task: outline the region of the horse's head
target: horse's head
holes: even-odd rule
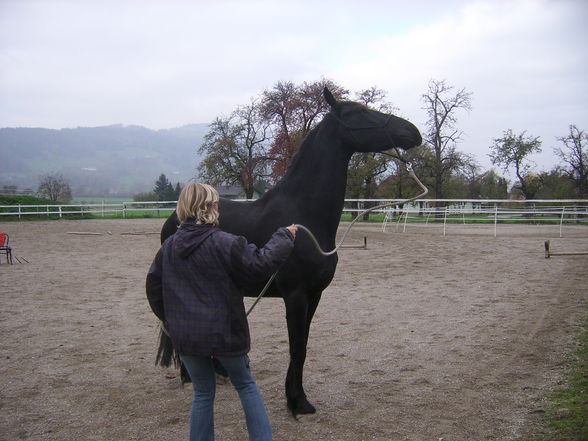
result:
[[[388,150],[394,147],[406,149],[421,145],[422,139],[420,132],[413,124],[406,120],[390,114],[386,114],[369,108],[363,104],[347,101],[339,101],[335,99],[329,90],[325,87],[324,92],[325,101],[331,106],[331,113],[338,121],[342,127],[341,135],[346,146],[355,152],[376,152]]]

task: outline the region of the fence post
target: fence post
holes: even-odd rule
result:
[[[498,236],[497,235],[497,229],[498,211],[498,204],[495,204],[495,217],[494,222],[495,220],[494,227],[494,237]]]
[[[560,234],[559,236],[561,239],[562,235],[562,228],[564,216],[565,210],[565,206],[563,206],[560,220]]]
[[[385,211],[383,223],[382,228],[382,232],[385,232],[386,226],[388,221],[389,215],[390,210],[389,209]]]

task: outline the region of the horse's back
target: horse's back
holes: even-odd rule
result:
[[[258,246],[263,246],[271,236],[279,227],[290,225],[286,221],[282,219],[283,215],[282,210],[277,210],[273,207],[268,205],[268,200],[264,199],[259,199],[255,201],[240,202],[221,199],[219,207],[220,215],[219,220],[221,229],[227,232],[245,237],[249,242],[254,243]]]
[[[179,221],[175,210],[167,219],[162,227],[160,234],[160,240],[162,244],[168,237],[172,235],[176,232],[179,225]]]
[[[237,235],[244,236],[251,242],[256,243],[260,240],[267,240],[278,227],[273,225],[276,221],[275,216],[270,216],[269,219],[273,218],[274,222],[269,222],[268,217],[264,217],[264,203],[260,200],[248,202],[239,202],[221,198],[219,205],[219,225],[222,230]],[[162,227],[160,235],[161,243],[176,232],[180,223],[175,210],[166,220]]]

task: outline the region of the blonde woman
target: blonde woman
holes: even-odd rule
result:
[[[240,398],[244,411],[250,440],[267,441],[272,439],[271,428],[262,397],[249,369],[250,337],[241,288],[245,284],[266,279],[287,259],[293,248],[297,229],[294,225],[278,229],[263,248],[258,248],[241,237],[221,231],[218,227],[218,194],[214,188],[206,184],[190,183],[184,187],[179,197],[176,212],[181,223],[176,233],[166,240],[157,254],[147,276],[147,295],[154,313],[163,321],[175,347],[192,380],[194,393],[190,419],[190,441],[214,441],[214,423],[213,408],[216,384],[212,358],[218,359],[226,370]]]

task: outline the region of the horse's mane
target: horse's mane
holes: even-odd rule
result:
[[[293,176],[298,176],[297,171],[302,160],[307,160],[306,155],[314,153],[310,150],[317,147],[314,143],[320,128],[327,119],[328,113],[325,118],[309,131],[300,144],[298,148],[292,157],[290,162],[287,167],[285,173],[276,184],[273,189],[279,188]]]

